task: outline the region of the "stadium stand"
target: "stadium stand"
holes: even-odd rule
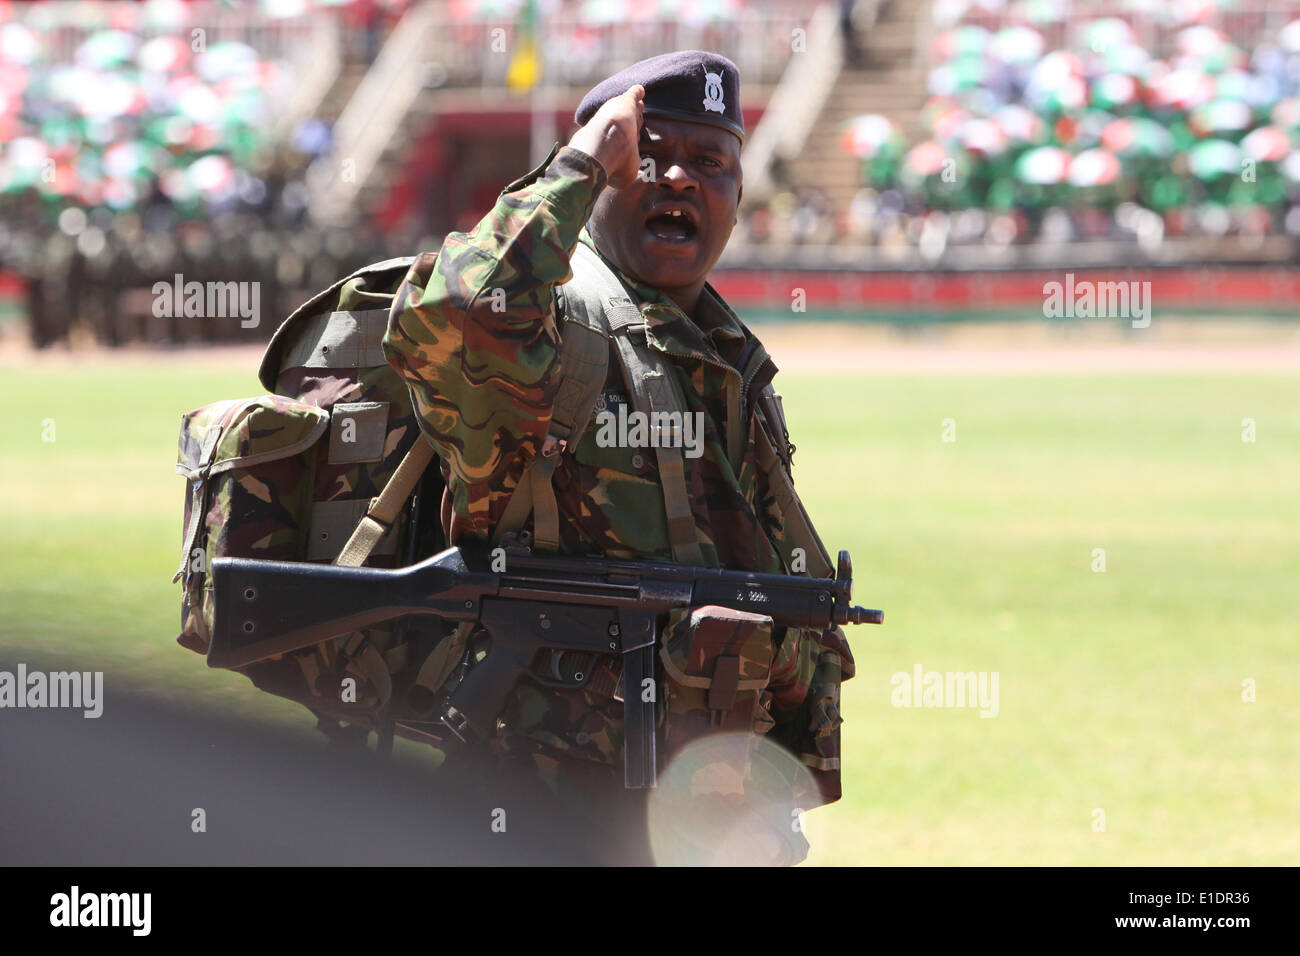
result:
[[[256,5],[156,3],[37,3],[0,7],[0,143],[0,268],[22,277],[32,338],[40,346],[79,330],[109,345],[135,339],[182,342],[234,339],[239,329],[206,319],[159,320],[152,315],[151,282],[181,272],[197,280],[238,277],[261,283],[266,308],[281,315],[300,299],[299,290],[330,281],[344,264],[375,255],[372,235],[305,230],[304,168],[329,147],[328,94],[349,62],[364,71],[364,45],[342,47],[343,23],[338,4],[266,2]]]
[[[838,118],[838,147],[861,161],[855,176],[837,166],[838,182],[798,180],[748,213],[745,238],[753,242],[848,242],[914,248],[925,261],[937,261],[951,244],[995,245],[1133,239],[1149,250],[1171,238],[1300,236],[1300,35],[1300,5],[1280,3],[1066,3],[941,0],[933,7],[932,41],[917,48],[930,54],[925,101],[890,113],[874,110]],[[860,105],[871,106],[870,87],[863,87]],[[832,139],[833,130],[822,127],[821,140]],[[913,115],[921,128],[904,126]]]

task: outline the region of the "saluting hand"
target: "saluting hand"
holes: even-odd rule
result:
[[[640,85],[634,85],[622,94],[605,102],[584,126],[575,133],[568,145],[595,158],[606,171],[608,184],[615,189],[620,189],[636,181],[640,168],[639,138],[643,122],[645,89]]]

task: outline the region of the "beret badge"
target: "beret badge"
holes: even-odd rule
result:
[[[702,67],[705,71],[705,82],[703,106],[705,110],[721,113],[725,113],[725,105],[723,99],[722,70],[717,73],[708,73],[706,67]]]

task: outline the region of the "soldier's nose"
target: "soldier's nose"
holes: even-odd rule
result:
[[[685,168],[677,164],[672,164],[662,173],[658,180],[661,185],[680,190],[696,188],[696,183],[694,179]]]

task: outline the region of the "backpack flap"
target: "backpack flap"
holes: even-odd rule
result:
[[[277,329],[267,346],[258,373],[262,385],[270,391],[276,390],[278,377],[284,368],[306,363],[302,359],[313,354],[321,344],[327,347],[321,356],[328,354],[330,346],[342,343],[321,341],[321,334],[328,325],[338,328],[340,323],[331,321],[336,308],[344,310],[337,318],[346,322],[350,310],[360,315],[371,310],[387,311],[391,304],[392,294],[407,273],[416,257],[400,257],[368,265],[339,280],[298,307]],[[359,367],[387,364],[381,352],[377,362],[367,356],[364,346],[369,344],[364,327],[356,329],[358,340],[364,342],[358,355],[352,356],[349,364]],[[312,341],[305,354],[294,355],[304,341]],[[385,321],[381,321],[379,333],[381,339]],[[321,366],[335,364],[332,359]]]
[[[183,416],[176,471],[188,480],[181,565],[174,580],[185,578],[181,644],[205,653],[212,616],[207,570],[215,556],[234,556],[278,560],[295,560],[307,531],[301,519],[310,512],[315,454],[304,454],[322,438],[330,423],[329,413],[317,407],[276,395],[213,403]]]
[[[184,416],[177,471],[189,480],[180,578],[184,577],[181,645],[206,654],[212,620],[212,591],[205,569],[219,555],[289,561],[328,561],[394,568],[444,548],[437,519],[442,490],[440,473],[432,468],[426,481],[418,482],[433,448],[421,442],[406,383],[388,363],[381,347],[393,298],[415,259],[390,259],[358,269],[304,302],[277,328],[262,359],[258,378],[270,394],[255,399],[215,403]],[[390,675],[404,669],[413,643],[422,651],[439,626],[408,628],[399,622],[380,625],[239,669],[261,690],[305,704],[318,716],[376,727],[392,691]],[[423,520],[413,523],[412,492],[419,482]],[[406,469],[408,480],[397,481],[399,466]]]

